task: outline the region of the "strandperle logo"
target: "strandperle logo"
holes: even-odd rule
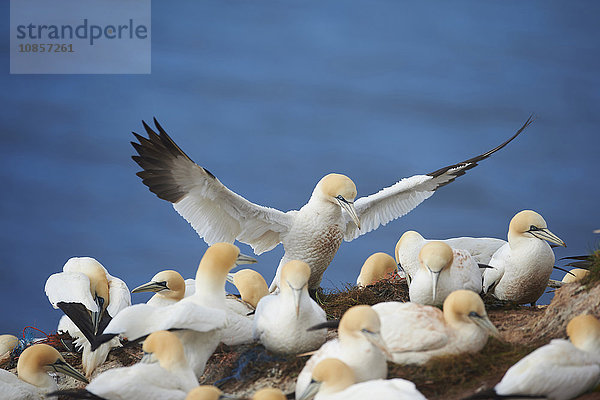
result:
[[[89,45],[94,45],[94,40],[105,39],[146,39],[148,36],[148,27],[143,24],[135,24],[133,19],[129,19],[127,24],[115,24],[101,25],[89,24],[86,17],[81,24],[76,26],[70,25],[41,25],[30,23],[27,25],[19,25],[16,27],[17,35],[17,39],[65,40],[66,39],[89,39]]]

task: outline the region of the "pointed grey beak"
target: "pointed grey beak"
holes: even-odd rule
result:
[[[363,333],[369,342],[370,342],[384,353],[388,359],[392,359],[393,357],[389,350],[388,350],[386,345],[384,341],[379,332],[373,332],[367,331],[363,329],[361,332]]]
[[[431,275],[432,279],[432,300],[434,304],[436,302],[437,292],[437,288],[440,275],[440,271],[435,272],[430,269],[427,267]]]
[[[91,313],[92,324],[94,328],[94,333],[97,333],[97,329],[98,327],[104,311],[104,306],[105,302],[104,298],[98,296],[94,299],[98,307],[98,311],[93,311],[89,312]]]
[[[140,361],[140,363],[144,363],[149,364],[155,363],[157,360],[153,353],[150,353],[144,352],[142,357]]]
[[[549,242],[554,243],[560,246],[566,247],[566,243],[561,239],[546,228],[545,228],[533,231],[529,231],[532,235],[542,240],[545,240]]]
[[[59,372],[72,377],[85,383],[88,384],[89,382],[85,376],[80,373],[73,367],[67,363],[59,359],[54,363],[47,366],[51,368],[55,371]]]
[[[486,315],[482,316],[474,312],[469,313],[469,317],[472,321],[483,329],[489,332],[491,335],[500,340],[503,340],[498,330],[489,319]]]
[[[361,226],[359,217],[358,216],[353,202],[349,202],[344,199],[342,199],[344,198],[340,196],[336,198],[340,206],[345,210],[346,210],[360,231]]]
[[[297,400],[308,400],[314,398],[314,396],[318,393],[321,386],[322,382],[318,382],[314,380],[311,380],[311,381],[304,391]]]
[[[288,281],[288,285],[292,288],[296,313],[297,319],[299,316],[300,305],[300,301],[302,294],[302,288],[300,289],[296,289],[289,285],[289,283]]]
[[[232,273],[228,273],[226,277],[226,281],[232,284],[234,284],[234,274]]]
[[[254,258],[250,256],[240,253],[237,258],[235,264],[235,265],[240,266],[238,265],[248,264],[257,263],[257,260]]]
[[[147,283],[146,283],[135,288],[131,291],[132,293],[149,292],[159,292],[163,290],[167,290],[168,289],[166,281],[159,282],[151,281]]]

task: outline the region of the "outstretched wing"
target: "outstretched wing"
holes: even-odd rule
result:
[[[144,170],[137,173],[147,187],[160,198],[171,202],[176,211],[189,222],[199,235],[210,245],[219,242],[232,242],[236,239],[251,246],[257,254],[270,250],[281,241],[281,235],[289,231],[292,223],[290,215],[275,209],[256,205],[225,187],[212,173],[196,164],[177,146],[155,119],[154,120],[158,134],[143,121],[144,127],[148,135],[148,139],[135,133],[134,134],[139,143],[131,142],[139,156],[132,157]]]
[[[383,189],[377,193],[366,197],[359,198],[354,204],[361,223],[361,230],[358,229],[348,214],[345,213],[346,228],[345,233],[345,240],[350,241],[356,238],[408,213],[422,202],[432,196],[437,189],[452,182],[458,177],[463,175],[469,170],[477,166],[478,162],[487,158],[504,147],[514,139],[527,127],[532,123],[534,116],[530,116],[523,126],[509,139],[492,150],[459,163],[445,167],[425,175],[417,175],[403,179],[391,186]]]

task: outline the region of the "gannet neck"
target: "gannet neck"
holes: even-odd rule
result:
[[[400,252],[407,248],[411,248],[416,247],[417,244],[424,242],[425,239],[419,233],[415,231],[410,230],[405,232],[404,232],[396,244],[395,249],[395,258],[397,263],[401,263],[400,256]]]
[[[269,294],[268,287],[263,277],[257,272],[251,269],[243,269],[233,274],[233,283],[239,291],[242,300],[255,308],[257,305],[260,299]]]
[[[167,331],[156,331],[149,335],[143,343],[143,349],[144,353],[151,354],[158,360],[161,367],[169,371],[173,371],[184,368],[189,368],[187,360],[184,354],[184,349],[182,344],[175,334]]]
[[[397,270],[397,265],[393,258],[386,253],[378,252],[368,257],[361,269],[360,275],[357,279],[357,284],[361,286],[366,286],[374,283],[384,278],[389,274]]]
[[[354,384],[355,382],[355,376],[353,370],[341,360],[333,358],[328,358],[318,363],[312,373],[313,380],[317,382],[321,382],[319,393],[325,395],[339,392]]]
[[[189,392],[184,400],[219,400],[223,394],[221,390],[214,386],[210,385],[200,385]]]
[[[383,352],[388,352],[381,338],[381,327],[380,320],[376,312],[369,305],[360,305],[352,307],[346,311],[342,317],[338,330],[339,341],[342,346],[355,346],[357,342],[364,342],[365,340],[381,350]]]
[[[598,354],[600,351],[600,321],[590,314],[582,314],[572,319],[567,326],[567,335],[574,346],[584,351]]]
[[[259,390],[253,395],[252,400],[286,400],[286,396],[280,389],[272,388],[265,388]]]
[[[439,273],[444,269],[449,268],[453,261],[453,252],[451,247],[443,242],[437,241],[433,241],[424,245],[420,251],[419,258],[422,268],[425,268],[435,273]]]
[[[196,288],[195,297],[214,303],[225,305],[225,292],[224,288],[228,272],[234,267],[239,254],[239,249],[235,245],[228,243],[216,243],[207,249],[200,262],[197,270],[195,282]]]

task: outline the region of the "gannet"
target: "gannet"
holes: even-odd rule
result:
[[[569,273],[566,273],[561,282],[565,284],[577,282],[579,281],[588,275],[589,275],[590,271],[585,269],[578,268],[574,268],[569,271]]]
[[[393,258],[385,253],[379,252],[373,254],[367,258],[362,267],[359,275],[357,279],[357,286],[366,286],[371,285],[384,278],[389,274],[397,271],[397,265]]]
[[[308,283],[311,271],[309,266],[303,261],[290,261],[283,266],[280,292],[263,298],[258,304],[255,315],[253,328],[255,337],[269,350],[277,353],[296,354],[314,350],[320,347],[326,341],[327,329],[322,329],[308,332],[305,328],[326,322],[326,312],[308,295]]]
[[[297,398],[302,394],[310,382],[313,369],[320,361],[326,358],[338,358],[352,368],[357,382],[361,382],[374,379],[383,379],[387,376],[386,347],[380,332],[380,320],[377,314],[370,306],[365,305],[353,306],[345,312],[339,323],[338,338],[327,342],[310,358],[298,376],[295,393]]]
[[[157,331],[148,336],[144,341],[143,346],[144,355],[140,363],[131,366],[110,369],[100,374],[87,385],[85,389],[80,389],[56,392],[59,394],[68,394],[77,398],[91,398],[91,394],[107,400],[143,400],[156,399],[183,400],[189,391],[198,386],[198,382],[194,373],[187,362],[182,344],[175,334],[167,331]]]
[[[309,289],[316,290],[319,286],[324,272],[332,260],[343,240],[350,241],[406,214],[432,195],[439,188],[453,181],[502,148],[519,135],[533,121],[531,116],[520,129],[508,140],[491,150],[462,162],[445,167],[425,175],[417,175],[404,179],[372,195],[355,200],[357,193],[356,187],[350,178],[340,174],[328,174],[318,182],[307,204],[300,209],[287,212],[257,205],[230,190],[206,169],[194,163],[175,143],[154,118],[157,132],[143,122],[148,139],[133,132],[139,143],[131,142],[138,155],[131,157],[143,170],[137,173],[145,185],[160,198],[172,203],[176,211],[187,220],[196,231],[207,243],[239,241],[250,245],[257,255],[270,250],[282,242],[285,252],[270,288],[273,292],[278,286],[280,268],[290,260],[299,260],[306,262],[312,270]]]
[[[83,348],[82,364],[86,374],[89,378],[96,367],[105,361],[111,348],[121,346],[118,338],[104,344],[92,352],[90,344],[96,335],[102,332],[114,316],[123,309],[131,304],[130,294],[126,284],[121,280],[110,275],[104,267],[96,260],[90,257],[73,257],[68,260],[63,267],[63,272],[51,275],[46,282],[45,292],[54,308],[59,308],[66,314],[59,322],[58,330],[66,331],[75,339],[74,344],[78,347]]]
[[[466,250],[477,263],[488,264],[491,258],[496,251],[507,242],[501,239],[491,238],[487,238],[461,237],[442,240],[430,240],[426,239],[416,231],[406,231],[400,238],[397,243],[395,249],[395,253],[396,261],[401,269],[408,275],[407,280],[410,285],[410,281],[420,269],[419,253],[422,247],[429,242],[436,241],[444,242],[454,249]]]
[[[8,334],[0,335],[0,362],[5,360],[9,358],[12,352],[19,343],[18,337]]]
[[[17,363],[17,376],[6,370],[0,369],[0,391],[2,399],[7,400],[41,400],[46,398],[46,394],[58,389],[56,382],[47,372],[58,372],[87,383],[87,379],[80,373],[67,363],[57,350],[45,344],[36,344],[25,349],[20,356]]]
[[[279,389],[275,388],[263,388],[254,393],[251,400],[286,400],[287,398],[283,392]]]
[[[246,316],[254,312],[260,299],[269,294],[268,287],[263,277],[257,272],[251,269],[243,269],[233,273],[227,274],[227,281],[235,285],[239,292],[240,298],[231,295],[227,297],[226,304],[229,309],[239,314]]]
[[[318,363],[312,373],[312,379],[309,385],[301,396],[296,398],[299,400],[306,400],[314,398],[316,400],[360,400],[369,399],[420,400],[426,400],[424,396],[418,391],[414,383],[404,379],[392,379],[388,380],[382,379],[371,380],[360,383],[354,383],[356,382],[353,370],[343,362],[334,358],[327,358]]]
[[[200,385],[189,391],[184,400],[216,400],[233,399],[233,397],[224,394],[221,390],[214,386],[210,385]]]
[[[498,332],[489,319],[482,301],[478,294],[468,290],[457,290],[450,294],[444,301],[443,312],[435,307],[412,303],[386,302],[377,304],[372,307],[377,313],[381,322],[381,335],[391,356],[389,360],[399,364],[423,364],[433,357],[445,355],[479,351],[484,347],[489,335],[499,336]]]
[[[567,246],[560,238],[548,230],[546,222],[539,213],[529,210],[525,210],[516,214],[510,222],[508,234],[508,243],[501,247],[493,256],[489,263],[490,269],[486,269],[483,274],[483,292],[491,294],[498,299],[511,301],[521,304],[530,303],[534,305],[537,300],[544,292],[548,284],[555,260],[554,254],[547,241],[563,246]]]
[[[429,305],[442,305],[447,296],[455,290],[464,289],[471,290],[479,294],[482,286],[482,276],[478,265],[466,250],[452,249],[447,243],[439,241],[432,241],[422,246],[419,256],[421,267],[414,276],[409,288],[410,301],[415,303]]]
[[[573,399],[597,386],[600,382],[600,322],[593,315],[579,315],[571,320],[567,326],[567,334],[571,340],[555,339],[548,344],[537,349],[510,367],[502,379],[489,394],[488,391],[471,396],[472,399],[481,398],[490,398],[490,393],[515,398],[519,395],[538,396],[551,400],[564,400]]]
[[[146,304],[157,306],[162,306],[171,305],[184,298],[191,295],[195,292],[195,283],[193,279],[184,280],[182,276],[177,271],[171,270],[162,270],[152,277],[151,281],[137,287],[131,291],[131,293],[150,292],[157,292]]]

